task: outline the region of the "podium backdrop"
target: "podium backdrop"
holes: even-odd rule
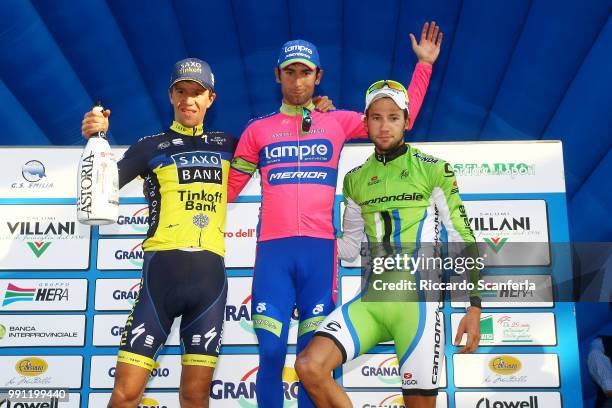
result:
[[[4,148],[0,150],[3,165],[0,184],[0,387],[70,389],[70,402],[60,402],[59,407],[105,407],[113,384],[117,347],[125,320],[138,294],[143,255],[141,243],[147,228],[148,211],[138,179],[121,191],[121,215],[117,224],[98,228],[81,225],[75,220],[76,170],[81,148]],[[452,343],[463,308],[457,303],[445,301],[445,354],[438,407],[479,408],[503,406],[554,407],[582,406],[574,304],[554,301],[550,286],[548,291],[485,291],[481,326],[482,342],[477,354],[459,355]],[[533,242],[542,245],[569,241],[561,142],[535,142],[419,143],[414,146],[452,163],[478,241],[485,242],[499,254],[509,242]],[[254,176],[236,203],[230,204],[226,232],[229,291],[225,315],[224,344],[212,388],[212,407],[256,407],[254,384],[258,364],[257,344],[251,323],[250,292],[260,194],[259,182]],[[382,344],[334,373],[349,393],[355,407],[401,407],[399,369],[392,345]],[[141,407],[178,407],[180,349],[176,322],[147,387]],[[486,282],[504,282],[526,274],[541,282],[571,277],[571,259],[551,248],[550,259],[519,265],[501,262],[487,269]],[[293,368],[297,324],[294,320],[283,379],[286,384],[286,406],[296,406],[297,377]],[[347,171],[362,163],[372,151],[372,145],[349,145],[342,152],[338,186]],[[360,269],[348,264],[340,268],[340,299],[347,301],[358,290]],[[506,219],[528,220],[521,228],[494,230],[481,227]],[[339,231],[342,196],[341,187],[337,188],[334,223]],[[517,303],[491,303],[492,299],[523,300]],[[501,370],[494,360],[513,368]]]

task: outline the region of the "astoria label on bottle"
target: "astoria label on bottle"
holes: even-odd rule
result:
[[[104,132],[99,133],[90,138],[84,150],[79,163],[77,186],[77,218],[82,223],[90,225],[104,225],[116,222],[119,214],[118,183],[118,172],[116,160],[108,142],[104,136]],[[100,105],[93,108],[103,110]]]

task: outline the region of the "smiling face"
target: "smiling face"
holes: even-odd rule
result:
[[[174,109],[174,120],[186,127],[194,127],[202,124],[207,110],[212,104],[216,95],[196,82],[187,80],[175,83],[172,87],[169,92],[170,101]]]
[[[305,106],[310,102],[314,93],[315,86],[320,84],[323,73],[322,69],[318,71],[300,63],[293,63],[281,69],[277,68],[275,72],[277,82],[281,84],[281,88],[284,102],[296,106]]]
[[[364,118],[366,129],[378,153],[385,153],[393,151],[398,146],[404,142],[404,131],[408,125],[405,111],[399,108],[397,104],[389,97],[384,97],[372,102],[368,109]]]

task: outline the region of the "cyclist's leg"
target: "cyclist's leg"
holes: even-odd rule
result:
[[[159,293],[151,294],[151,279],[164,273],[164,252],[145,252],[141,284],[138,297],[128,318],[121,339],[117,366],[115,372],[115,382],[109,405],[114,408],[131,407],[136,407],[141,399],[150,373],[155,366],[155,357],[166,339],[172,324],[172,319],[167,317],[165,313],[159,310],[159,301],[153,297],[158,297]]]
[[[253,324],[259,345],[259,369],[257,373],[256,384],[257,401],[260,407],[273,408],[281,408],[284,403],[284,392],[282,380],[282,373],[286,356],[289,325],[295,302],[295,295],[294,282],[292,276],[293,264],[293,251],[286,239],[258,242],[253,282],[251,311]]]
[[[181,336],[183,348],[182,369],[179,398],[182,408],[207,408],[209,404],[210,387],[221,344],[223,328],[224,311],[227,297],[227,280],[222,257],[209,251],[186,252],[182,256],[190,258],[188,267],[191,272],[190,279],[183,282],[177,289],[174,297],[181,297],[187,300],[187,305],[182,315],[181,326]]]
[[[389,326],[393,336],[399,361],[403,395],[408,407],[424,408],[433,407],[434,408],[444,361],[444,334],[443,315],[437,302],[408,302],[401,308],[396,308],[395,313],[389,314]],[[391,324],[400,321],[404,324]]]
[[[296,277],[296,302],[300,319],[297,344],[297,354],[305,349],[317,328],[327,315],[333,311],[335,306],[335,294],[337,278],[337,263],[336,244],[335,240],[305,237],[293,238],[298,255]],[[300,383],[298,390],[298,404],[300,408],[315,407]]]
[[[390,340],[390,335],[377,315],[383,314],[385,305],[380,304],[361,302],[361,294],[355,298],[334,311],[325,319],[316,332],[313,340],[299,356],[296,361],[296,369],[301,380],[310,397],[317,406],[338,408],[351,407],[351,403],[343,389],[337,384],[331,375],[331,370],[346,362],[366,352],[379,342]]]

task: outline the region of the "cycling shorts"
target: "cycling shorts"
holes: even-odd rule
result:
[[[227,282],[223,257],[207,250],[197,251],[167,250],[168,251],[145,251],[141,284],[137,300],[128,318],[121,339],[118,361],[139,366],[151,370],[155,367],[155,359],[168,336],[175,317],[181,316],[180,335],[183,354],[181,364],[215,367],[219,352],[222,336],[224,310],[227,296]]]
[[[319,327],[315,335],[326,337],[332,339],[342,353],[343,363],[364,354],[378,343],[394,340],[402,382],[403,395],[416,395],[433,396],[438,394],[438,388],[444,362],[444,332],[443,315],[440,304],[436,302],[363,302],[360,293],[357,297],[333,311]]]

